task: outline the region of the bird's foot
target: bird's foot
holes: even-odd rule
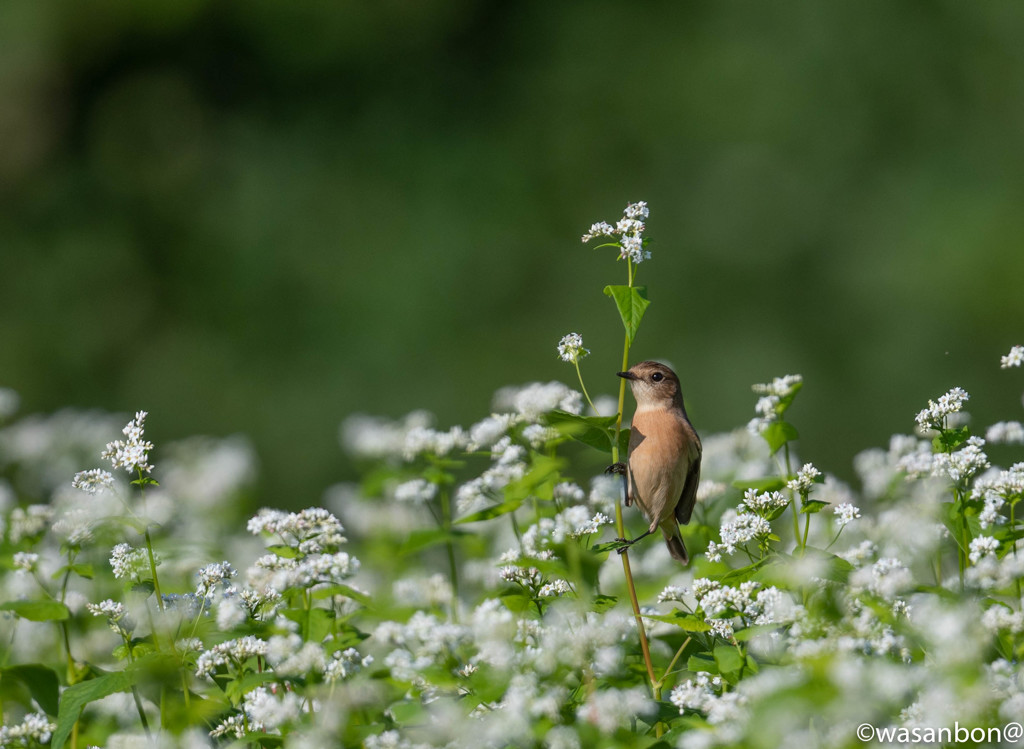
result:
[[[605,470],[605,474],[610,474],[625,475],[627,470],[625,462],[619,462],[608,466]]]
[[[623,538],[616,538],[615,542],[626,544],[625,545],[617,549],[617,553],[620,555],[624,553],[632,546],[636,539],[632,540],[627,539]]]

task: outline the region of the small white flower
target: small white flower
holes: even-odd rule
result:
[[[13,563],[15,568],[30,572],[34,571],[39,561],[39,554],[28,552],[16,552],[13,556]]]
[[[612,236],[615,230],[609,223],[603,221],[592,224],[588,232],[582,236],[581,241],[585,243],[599,236]]]
[[[940,430],[946,428],[946,420],[950,415],[961,412],[964,403],[970,398],[969,394],[961,388],[955,386],[936,401],[929,400],[928,407],[919,412],[915,418],[919,428]]]
[[[999,422],[992,425],[987,429],[985,437],[986,441],[995,444],[1024,444],[1024,425],[1016,421],[1010,421],[1006,422]]]
[[[1010,352],[1006,355],[1001,357],[1001,368],[1020,367],[1024,364],[1024,346],[1016,345],[1011,348]]]
[[[196,676],[209,676],[217,666],[232,664],[242,664],[251,657],[267,655],[267,642],[254,636],[246,636],[218,644],[200,655],[196,663]]]
[[[787,483],[787,488],[791,490],[804,494],[808,493],[812,488],[817,478],[821,477],[821,472],[810,463],[806,463],[801,469],[795,478]]]
[[[116,579],[137,579],[142,571],[148,568],[148,556],[146,550],[135,548],[126,543],[117,544],[112,550],[109,561]],[[155,562],[159,565],[159,558],[154,555]]]
[[[558,356],[563,362],[574,363],[589,355],[590,351],[583,347],[583,340],[580,334],[573,332],[562,337],[557,347]]]
[[[996,538],[989,536],[978,536],[971,541],[969,547],[970,551],[969,556],[971,562],[976,563],[984,556],[990,555],[995,555],[999,548],[999,543]]]
[[[438,489],[437,485],[422,478],[415,478],[397,485],[394,489],[393,496],[397,501],[415,504],[427,504],[437,496]]]
[[[110,489],[114,483],[114,478],[108,471],[97,468],[78,472],[75,475],[72,482],[73,487],[90,494],[98,494]]]
[[[861,515],[859,508],[849,503],[844,503],[837,505],[834,509],[834,514],[840,528],[844,527],[855,519],[859,519]]]
[[[101,458],[110,460],[114,468],[123,468],[130,473],[136,470],[147,473],[152,471],[153,465],[148,462],[148,452],[155,448],[152,442],[143,440],[144,424],[148,412],[138,411],[133,419],[124,427],[123,432],[127,439],[110,442],[101,454]]]
[[[119,622],[126,614],[126,610],[123,603],[114,601],[111,599],[107,599],[98,604],[87,603],[85,607],[95,616],[104,616],[113,622]]]
[[[228,561],[206,565],[198,571],[199,583],[197,587],[197,595],[201,597],[207,596],[219,583],[225,583],[232,578],[237,577],[237,572]]]
[[[669,585],[664,588],[658,596],[658,602],[672,601],[683,602],[686,596],[689,592],[686,588],[681,586]]]
[[[556,579],[542,586],[538,592],[538,597],[559,597],[572,592],[572,589],[569,583],[563,579]]]

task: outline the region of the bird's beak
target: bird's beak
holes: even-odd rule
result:
[[[636,380],[638,376],[629,371],[624,372],[618,372],[617,375],[618,376],[628,380]]]

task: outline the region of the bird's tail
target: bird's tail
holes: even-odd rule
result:
[[[677,524],[672,530],[662,528],[668,549],[672,557],[686,566],[689,562],[689,558],[688,553],[680,534]]]

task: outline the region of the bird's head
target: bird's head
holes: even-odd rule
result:
[[[678,378],[671,368],[658,362],[652,361],[646,361],[636,364],[627,371],[616,373],[621,377],[629,381],[633,393],[639,408],[647,408],[668,407],[676,403],[682,404],[681,388]]]

